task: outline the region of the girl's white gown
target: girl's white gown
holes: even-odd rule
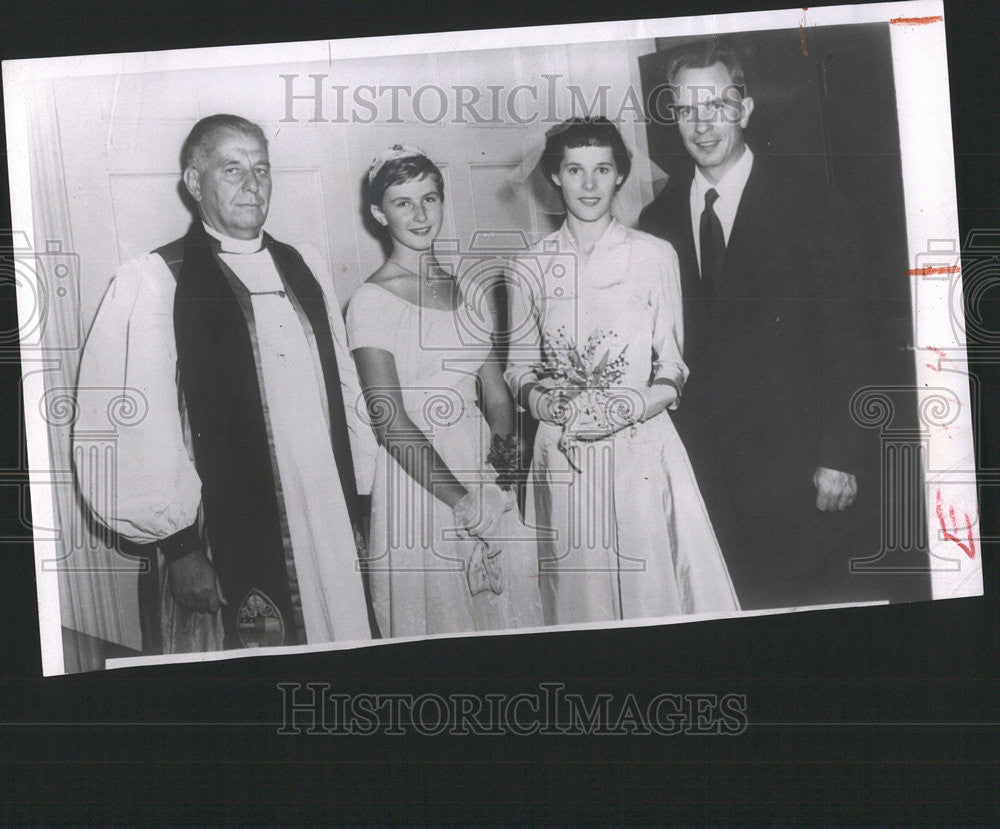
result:
[[[525,627],[543,625],[538,586],[537,548],[534,533],[521,522],[516,507],[504,514],[501,562],[503,589],[499,594],[490,589],[472,595],[464,567],[475,551],[477,540],[459,537],[451,508],[421,487],[380,447],[372,494],[371,525],[367,565],[374,608],[383,636],[412,636]],[[490,354],[493,327],[489,315],[465,304],[452,312],[417,306],[374,284],[365,283],[354,293],[346,315],[350,350],[366,347],[382,349],[394,355],[406,414],[426,435],[455,477],[467,486],[495,480],[496,472],[485,462],[490,445],[490,429],[477,405],[477,371]],[[391,416],[391,403],[387,397],[374,407],[372,417]]]
[[[541,422],[535,442],[527,518],[538,530],[540,585],[547,623],[562,624],[739,610],[738,603],[687,454],[668,411],[604,439],[580,444],[576,471],[559,446],[562,427]],[[536,376],[537,365],[572,345],[581,353],[590,341],[598,357],[606,352],[613,358],[625,351],[625,372],[614,393],[627,401],[656,377],[668,378],[682,387],[688,371],[682,360],[682,311],[677,256],[668,243],[613,221],[588,257],[579,252],[566,226],[544,239],[512,266],[512,341],[506,378],[514,391]]]

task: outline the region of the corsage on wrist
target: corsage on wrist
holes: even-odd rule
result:
[[[517,436],[512,434],[505,436],[494,434],[491,440],[491,446],[486,459],[488,463],[494,467],[498,474],[496,482],[500,489],[506,492],[511,491],[517,484],[521,466],[521,459],[520,442]]]

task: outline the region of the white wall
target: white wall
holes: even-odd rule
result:
[[[32,171],[49,209],[35,214],[62,213],[69,228],[58,233],[80,261],[80,323],[86,332],[117,264],[182,235],[191,219],[178,194],[179,152],[184,137],[199,118],[218,112],[236,113],[259,123],[270,141],[274,188],[267,230],[278,239],[296,245],[311,244],[326,255],[341,304],[382,260],[381,246],[362,224],[361,183],[373,154],[394,143],[417,143],[443,168],[446,178],[446,219],[441,238],[454,238],[464,250],[476,231],[522,231],[530,242],[559,223],[529,187],[512,189],[508,180],[526,155],[539,146],[548,123],[516,124],[502,114],[485,124],[456,123],[455,88],[469,86],[481,95],[477,111],[492,116],[491,87],[502,87],[501,102],[521,83],[538,90],[541,102],[537,106],[522,92],[520,114],[551,112],[562,118],[582,112],[571,108],[570,86],[577,86],[583,101],[590,102],[601,86],[607,87],[608,116],[614,118],[628,98],[629,88],[639,91],[637,56],[655,50],[652,40],[324,62],[56,79],[45,90],[57,117],[36,122],[36,139],[53,158],[62,158],[62,169]],[[310,94],[314,88],[310,74],[323,74],[323,117],[337,119],[335,86],[342,86],[347,104],[360,86],[437,85],[449,101],[445,119],[423,124],[405,94],[400,94],[399,123],[388,123],[390,95],[379,96],[378,121],[353,124],[351,114],[366,119],[372,114],[363,107],[346,108],[347,122],[313,123],[315,103],[304,99],[293,103],[294,123],[286,120],[286,79],[291,73],[296,94]],[[121,589],[105,600],[76,603],[73,614],[64,613],[64,624],[86,633],[136,645],[136,629],[120,622],[135,611],[121,606]],[[648,168],[640,164],[618,199],[619,218],[630,223],[651,195]],[[626,142],[646,158],[645,128],[628,108],[621,126]],[[424,119],[440,108],[435,92],[421,98]],[[55,236],[44,220],[36,226],[36,246]],[[54,453],[67,449],[66,435],[55,435]],[[510,238],[487,234],[487,244]]]

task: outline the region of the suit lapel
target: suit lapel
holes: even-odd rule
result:
[[[700,296],[702,291],[700,272],[693,235],[690,205],[690,190],[693,173],[693,168],[692,172],[669,184],[670,189],[665,195],[665,207],[668,225],[670,229],[669,238],[677,253],[680,265],[683,296],[691,298]]]
[[[743,192],[725,253],[719,289],[719,293],[726,294],[738,289],[745,281],[749,274],[763,270],[767,250],[774,250],[774,220],[773,211],[768,204],[767,170],[760,157],[756,157],[749,177]]]

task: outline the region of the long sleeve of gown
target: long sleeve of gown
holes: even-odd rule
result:
[[[665,379],[673,382],[681,391],[688,376],[688,369],[683,359],[684,338],[682,301],[678,258],[672,246],[656,239],[656,254],[648,261],[650,275],[649,298],[653,324],[653,345],[655,356],[652,380]],[[670,408],[676,408],[676,402]]]
[[[378,447],[373,430],[367,418],[367,409],[355,363],[349,349],[345,323],[335,291],[333,280],[322,257],[315,248],[305,245],[298,249],[324,291],[335,351],[355,472],[355,476],[358,493],[364,495],[371,493],[378,452]]]
[[[158,541],[167,559],[174,559],[199,546],[197,524],[202,486],[186,443],[184,422],[176,380],[176,349],[173,330],[174,278],[161,258],[151,253],[120,266],[104,297],[85,346],[78,375],[77,404],[78,415],[73,434],[75,472],[82,497],[100,522],[129,541],[144,544]]]
[[[529,382],[538,379],[534,368],[542,361],[541,338],[538,299],[525,279],[519,275],[517,267],[511,269],[508,278],[509,302],[509,328],[510,336],[507,367],[504,373],[504,379],[517,401],[521,389]]]

